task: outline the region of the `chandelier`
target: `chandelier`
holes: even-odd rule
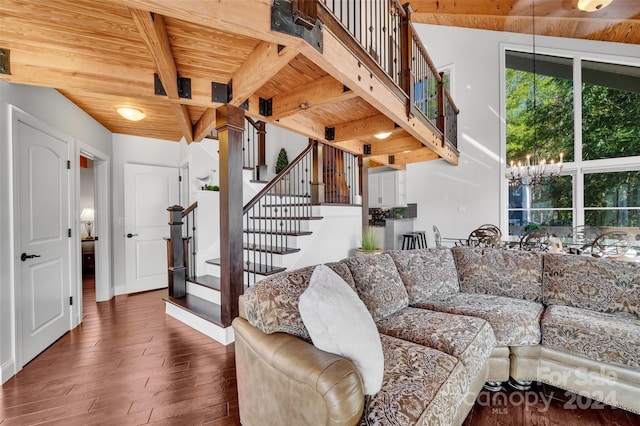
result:
[[[540,185],[545,178],[553,178],[559,176],[561,172],[563,164],[563,153],[560,153],[560,159],[557,163],[553,160],[548,161],[544,158],[540,157],[538,153],[537,138],[537,133],[538,121],[536,117],[536,82],[537,78],[536,69],[535,28],[535,0],[532,3],[532,13],[533,17],[532,30],[533,70],[533,153],[526,156],[525,165],[521,162],[515,163],[511,160],[510,169],[509,186],[513,187],[520,186],[529,186],[534,187]]]

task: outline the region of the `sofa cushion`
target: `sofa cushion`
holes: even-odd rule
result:
[[[563,305],[589,309],[606,313],[625,312],[640,317],[640,263],[629,262],[606,259],[597,259],[586,256],[582,256],[559,254],[544,254],[544,275],[545,297],[544,303],[550,305]]]
[[[487,248],[465,247],[454,247],[452,251],[456,263],[461,292],[470,293],[479,293],[496,295],[542,302],[542,257],[540,253],[524,251]]]
[[[453,423],[453,417],[460,406],[467,391],[464,367],[456,358],[434,349],[381,334],[384,357],[384,376],[381,391],[367,400],[360,425],[449,425]]]
[[[456,293],[460,291],[455,262],[450,249],[446,248],[427,248],[429,249],[387,251],[394,261],[409,296],[409,304],[414,304],[425,300],[434,295]]]
[[[244,298],[246,315],[249,323],[267,334],[278,332],[284,332],[301,338],[309,342],[311,341],[309,334],[300,317],[298,304],[300,296],[307,287],[315,265],[274,275],[255,284],[245,291]],[[340,276],[344,275],[344,265],[329,264]],[[344,280],[349,284],[353,280]]]
[[[477,374],[490,356],[495,344],[495,338],[491,327],[484,319],[468,316],[457,315],[436,311],[408,307],[395,313],[376,323],[378,329],[381,333],[436,349],[458,358],[463,364],[467,372],[466,376],[469,382],[473,381]]]
[[[613,314],[573,307],[554,305],[547,307],[542,319],[542,343],[550,347],[575,353],[597,361],[615,364],[633,368],[640,369],[640,319],[632,315],[619,313]]]
[[[377,393],[380,389],[382,382],[384,361],[380,339],[376,326],[363,302],[359,299],[355,291],[346,284],[343,279],[327,266],[323,265],[318,265],[312,274],[308,288],[300,295],[299,306],[301,317],[311,337],[313,344],[319,349],[342,356],[352,361],[358,370],[363,380],[365,395],[371,395]]]
[[[519,346],[539,344],[541,339],[540,328],[540,319],[543,312],[543,305],[534,301],[491,295],[467,293],[458,293],[456,294],[436,296],[426,302],[414,305],[416,307],[440,311],[454,314],[475,316],[486,320],[491,326],[495,335],[497,346]]]
[[[353,277],[358,295],[367,307],[374,320],[377,321],[400,310],[408,305],[408,296],[397,269],[389,254],[382,254],[352,257],[343,260],[350,270]]]

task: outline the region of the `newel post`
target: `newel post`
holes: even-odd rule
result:
[[[312,148],[312,165],[311,188],[311,203],[314,205],[318,205],[325,202],[324,170],[324,164],[323,151],[324,145],[318,141],[314,141],[314,144]]]
[[[182,232],[182,213],[185,209],[177,204],[168,208],[170,216],[169,227],[170,225],[170,237],[168,241],[168,296],[178,298],[186,296],[186,268],[184,262],[184,248]]]
[[[400,27],[400,48],[401,52],[400,63],[401,82],[402,88],[407,96],[407,103],[406,110],[409,117],[415,100],[414,96],[412,60],[413,58],[413,38],[410,20],[411,15],[413,12],[412,6],[408,3],[403,6],[405,11],[405,16],[402,17]]]

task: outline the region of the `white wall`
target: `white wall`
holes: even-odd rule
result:
[[[267,181],[275,176],[275,167],[279,151],[283,147],[286,149],[289,162],[291,162],[305,149],[308,144],[308,138],[304,136],[297,134],[282,128],[267,124],[266,130],[267,134],[266,139],[266,147],[265,160],[268,166]]]
[[[418,24],[416,28],[434,63],[439,68],[453,64],[452,85],[451,91],[455,101],[461,112],[458,118],[458,147],[461,153],[458,167],[451,166],[442,160],[407,165],[408,203],[418,203],[418,217],[416,221],[416,229],[428,230],[429,239],[432,246],[432,225],[437,225],[443,237],[465,237],[478,226],[485,223],[499,224],[502,215],[500,202],[504,199],[501,176],[504,171],[504,149],[501,144],[501,103],[500,94],[501,74],[500,63],[501,49],[506,45],[518,45],[531,48],[533,39],[530,35]],[[536,49],[557,49],[634,57],[639,57],[637,45],[535,36]]]
[[[125,230],[124,193],[124,164],[130,163],[174,167],[178,168],[183,165],[185,158],[184,142],[177,142],[119,134],[113,134],[113,148],[112,179],[113,197],[112,201],[113,221],[113,272],[115,287],[115,294],[123,294],[125,290],[125,234],[129,231]],[[167,222],[169,217],[167,211]]]
[[[81,143],[91,146],[107,155],[111,156],[111,133],[59,93],[53,89],[11,84],[0,80],[0,294],[0,365],[2,369],[2,383],[16,373],[15,358],[15,304],[13,287],[16,282],[17,257],[14,248],[13,209],[13,191],[15,174],[13,170],[10,105],[14,105],[39,120],[65,133],[74,138],[74,146],[72,152],[77,152],[76,147]],[[74,219],[77,227],[79,211]],[[77,317],[75,312],[73,318]]]

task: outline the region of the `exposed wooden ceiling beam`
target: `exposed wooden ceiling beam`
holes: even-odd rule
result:
[[[350,99],[356,96],[353,92],[331,76],[327,76],[317,80],[305,87],[297,88],[289,92],[281,94],[273,98],[273,107],[272,118],[277,119],[283,118],[294,114],[298,112],[321,106],[326,104]]]
[[[393,155],[394,163],[390,164],[388,155],[370,156],[369,158],[374,161],[394,167],[404,166],[407,164],[435,160],[440,158],[437,153],[426,147],[406,153],[404,152],[397,153]]]
[[[163,17],[157,14],[153,15],[149,12],[142,10],[129,8],[129,11],[148,49],[157,68],[158,74],[168,98],[172,100],[180,100],[178,88],[178,75]],[[193,142],[193,128],[187,106],[177,103],[172,103],[172,109],[176,115],[177,121],[187,143]]]
[[[335,143],[335,145],[350,152],[357,154],[364,154],[363,146],[368,143],[371,147],[371,156],[388,155],[400,152],[418,150],[423,148],[425,146],[419,141],[412,137],[402,137],[397,139],[375,140],[351,140]]]
[[[298,53],[294,48],[288,47],[279,48],[279,46],[275,44],[263,41],[256,48],[250,56],[234,74],[232,80],[232,85],[233,97],[229,103],[235,106],[239,106],[247,99],[266,83],[270,80],[292,60],[296,57]]]
[[[198,142],[211,133],[211,131],[215,128],[216,122],[216,109],[212,108],[207,108],[201,117],[194,126],[194,141]]]

